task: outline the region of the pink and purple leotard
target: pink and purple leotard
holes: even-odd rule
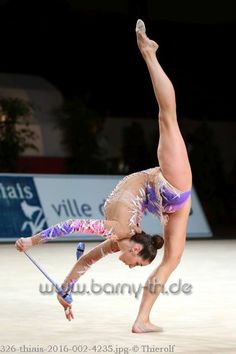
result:
[[[125,177],[120,181],[107,199],[104,205],[104,211],[105,219],[118,224],[127,226],[127,236],[132,230],[132,225],[140,226],[143,215],[146,210],[159,217],[160,221],[164,226],[168,221],[168,214],[173,213],[182,208],[182,207],[191,195],[191,191],[181,192],[171,185],[164,177],[159,167],[158,167],[134,173]],[[96,234],[107,238],[111,237],[114,231],[113,226],[108,231],[105,227],[104,220],[82,219],[70,219],[57,224],[41,232],[40,235],[42,242],[75,233]]]
[[[191,194],[191,190],[184,192],[180,191],[171,185],[164,177],[160,168],[156,167],[134,173],[123,178],[118,184],[107,199],[104,206],[105,215],[107,219],[113,214],[117,213],[118,208],[125,208],[123,215],[128,214],[128,220],[127,221],[130,226],[134,224],[139,226],[144,212],[147,211],[158,217],[164,226],[168,220],[168,214],[173,213],[182,208],[182,207],[189,198]]]

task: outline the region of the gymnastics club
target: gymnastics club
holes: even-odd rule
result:
[[[32,257],[31,255],[26,252],[24,252],[25,254],[28,258],[42,273],[49,281],[55,288],[57,293],[69,304],[71,304],[73,300],[71,295],[66,293],[63,289],[56,284],[53,280],[39,265]],[[84,249],[84,245],[83,243],[79,243],[77,249],[78,252],[78,248],[81,251],[79,255],[77,252],[77,261],[79,258],[83,253]]]

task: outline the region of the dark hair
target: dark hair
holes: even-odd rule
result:
[[[130,240],[142,245],[143,247],[141,251],[137,254],[145,260],[149,260],[151,264],[155,257],[156,257],[157,251],[158,249],[162,248],[163,244],[164,244],[164,240],[161,236],[157,235],[152,235],[146,234],[143,230],[142,233],[136,234],[132,236]]]

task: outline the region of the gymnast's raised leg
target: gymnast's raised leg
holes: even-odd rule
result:
[[[192,175],[185,144],[179,129],[176,113],[175,91],[172,84],[160,65],[156,56],[156,52],[158,48],[158,44],[147,37],[144,23],[139,19],[136,26],[137,42],[138,46],[148,69],[159,108],[159,121],[160,137],[157,152],[161,170],[167,181],[180,191],[190,191],[192,183]],[[182,208],[174,213],[169,215],[168,223],[164,226],[164,256],[160,264],[149,277],[146,283],[138,315],[132,329],[133,333],[141,333],[145,332],[160,331],[159,327],[152,324],[149,317],[151,309],[153,305],[160,293],[162,287],[179,263],[183,252],[186,238],[186,230],[191,202],[190,198]],[[155,292],[149,290],[154,288],[149,285],[155,285]]]

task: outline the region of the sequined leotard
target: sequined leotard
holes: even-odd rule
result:
[[[159,218],[164,225],[168,220],[168,214],[176,211],[181,208],[190,196],[192,191],[182,192],[173,187],[164,177],[159,167],[149,169],[132,174],[123,178],[117,185],[106,201],[104,207],[105,220],[73,219],[66,220],[43,231],[31,238],[33,245],[48,241],[74,233],[96,234],[108,238],[113,234],[120,235],[120,229],[125,237],[131,237],[134,225],[140,226],[142,217],[145,210],[147,210]],[[81,257],[63,283],[62,287],[70,292],[72,290],[75,283],[81,275],[85,273],[90,266],[101,258],[110,253],[117,252],[119,249],[118,245],[111,240],[107,240],[99,246],[98,246],[87,255]]]
[[[160,167],[156,167],[134,173],[123,178],[118,184],[107,199],[104,206],[104,210],[105,218],[108,219],[116,220],[131,227],[133,224],[140,226],[142,217],[145,210],[147,210],[156,216],[158,216],[162,224],[166,224],[168,220],[168,214],[179,210],[184,204],[190,196],[191,191],[181,192],[171,185],[164,177],[161,171]]]
[[[108,238],[115,234],[120,239],[130,237],[134,234],[134,225],[140,227],[143,214],[146,209],[154,215],[159,217],[162,224],[166,224],[168,220],[168,214],[176,211],[180,209],[190,196],[192,191],[182,192],[173,187],[164,177],[159,167],[149,169],[134,173],[125,177],[120,181],[107,199],[104,205],[104,212],[105,220],[81,219],[69,219],[52,226],[36,235],[32,237],[33,244],[44,242],[74,233],[96,234]]]

